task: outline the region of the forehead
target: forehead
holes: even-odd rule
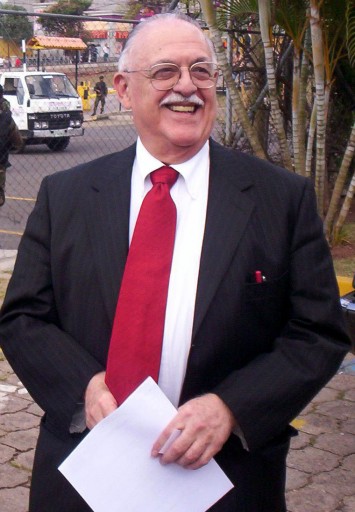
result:
[[[174,60],[179,56],[183,57],[188,54],[192,59],[199,58],[211,58],[211,50],[207,43],[204,35],[200,29],[192,24],[181,20],[159,20],[144,27],[137,35],[132,48],[132,58],[135,60],[142,60],[152,62],[166,60]]]

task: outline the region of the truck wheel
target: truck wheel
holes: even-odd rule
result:
[[[70,137],[60,137],[58,138],[54,138],[49,140],[47,143],[48,148],[53,151],[61,151],[65,150],[68,146],[70,141]]]

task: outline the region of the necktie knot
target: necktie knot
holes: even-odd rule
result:
[[[160,183],[162,184],[166,184],[171,188],[174,184],[176,181],[178,177],[178,172],[172,168],[167,166],[164,166],[154,171],[150,174],[150,178],[153,184],[153,186]]]

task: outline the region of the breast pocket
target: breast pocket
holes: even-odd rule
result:
[[[243,330],[247,335],[249,340],[258,345],[259,349],[269,350],[275,338],[279,335],[287,320],[289,308],[289,273],[287,272],[278,277],[273,279],[267,279],[260,283],[248,283],[244,285],[241,305]]]
[[[288,284],[289,272],[284,272],[281,276],[271,279],[268,277],[262,277],[263,281],[261,283],[251,282],[245,284],[243,298],[247,301],[254,301],[263,300],[267,298],[276,298],[281,295],[284,295],[288,288]]]

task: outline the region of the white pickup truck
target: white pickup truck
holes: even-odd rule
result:
[[[13,117],[20,131],[24,145],[45,144],[53,151],[62,151],[67,147],[72,136],[80,136],[84,134],[83,121],[83,110],[81,100],[73,85],[64,73],[27,71],[5,71],[0,74],[0,82],[4,90],[4,98],[10,102]]]

